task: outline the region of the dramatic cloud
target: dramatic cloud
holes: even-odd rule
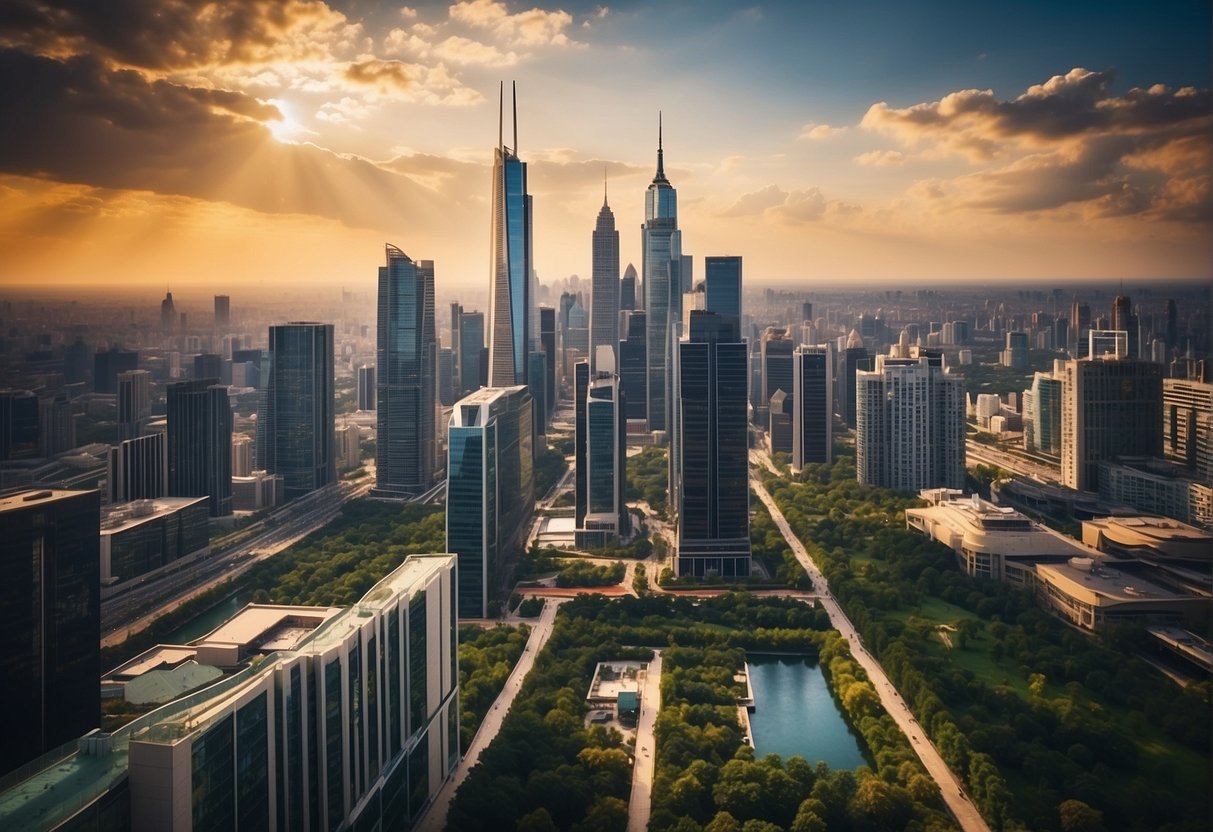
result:
[[[0,73],[17,93],[0,97],[0,123],[22,125],[24,129],[0,131],[0,171],[108,188],[143,190],[227,202],[262,212],[311,214],[336,219],[354,227],[379,228],[401,225],[439,228],[426,191],[410,180],[362,159],[339,156],[314,145],[285,145],[274,141],[262,121],[278,118],[278,110],[241,93],[188,88],[161,81],[150,82],[133,70],[107,70],[95,59],[79,56],[63,62],[4,50],[0,54]]]
[[[353,83],[374,87],[382,92],[387,92],[393,89],[407,90],[411,83],[410,75],[403,62],[395,60],[384,60],[373,58],[366,58],[348,66],[345,71],[345,78]]]
[[[541,46],[545,45],[566,46],[573,43],[565,33],[572,22],[572,16],[563,10],[547,11],[536,7],[516,14],[510,14],[505,4],[496,0],[465,0],[451,6],[449,11],[450,19],[478,28],[490,30],[511,45],[522,46]]]
[[[896,138],[908,147],[921,148],[924,156],[960,155],[975,163],[1001,162],[1001,166],[918,189],[918,194],[932,194],[947,207],[977,208],[1002,213],[1041,211],[1082,204],[1085,217],[1137,214],[1156,219],[1204,219],[1210,216],[1208,174],[1213,155],[1211,100],[1209,91],[1186,87],[1174,90],[1162,85],[1132,89],[1118,97],[1110,92],[1113,74],[1077,68],[1032,87],[1013,100],[998,100],[990,90],[965,90],[949,94],[938,101],[897,109],[882,102],[871,106],[861,122],[863,128]],[[883,157],[864,155],[855,161],[871,165]]]
[[[905,160],[904,154],[898,151],[888,150],[874,150],[857,155],[853,160],[858,164],[862,166],[880,167],[893,166],[902,164]]]
[[[772,183],[760,189],[743,195],[731,206],[718,215],[724,217],[736,217],[757,216],[769,218],[793,225],[815,222],[828,215],[841,216],[861,213],[858,206],[834,200],[828,200],[818,187],[813,187],[786,191]]]

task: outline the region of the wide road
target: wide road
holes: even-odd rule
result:
[[[551,634],[558,609],[565,599],[551,599],[546,601],[543,611],[537,620],[531,624],[532,629],[523,653],[478,729],[467,752],[461,760],[451,778],[445,783],[420,819],[418,829],[439,832],[445,827],[451,799],[470,771],[477,763],[481,754],[497,735],[504,719],[520,689],[536,658]]]
[[[652,788],[655,766],[655,720],[660,707],[660,693],[661,657],[660,650],[654,650],[654,657],[648,664],[641,696],[641,707],[637,728],[634,768],[628,810],[627,832],[646,832],[650,820]]]
[[[943,799],[961,827],[968,832],[989,832],[989,827],[964,792],[963,787],[919,725],[875,658],[865,648],[859,635],[829,590],[828,583],[797,536],[793,532],[783,515],[755,472],[751,477],[752,488],[766,507],[800,563],[806,570],[819,594],[818,600],[828,613],[832,626],[847,639],[853,656],[867,674],[869,680],[875,688],[885,709],[910,740],[912,747],[939,788]]]
[[[1040,483],[1056,485],[1060,484],[1061,478],[1060,470],[1040,462],[1029,460],[996,447],[977,442],[971,439],[966,439],[966,461],[970,467],[977,462],[996,466]]]

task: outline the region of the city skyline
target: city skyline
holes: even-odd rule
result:
[[[752,285],[916,279],[935,282],[1199,279],[1209,276],[1209,8],[1194,3],[1158,7],[1020,4],[974,15],[944,3],[913,9],[878,3],[832,10],[788,4],[668,6],[559,4],[543,6],[476,0],[449,5],[296,2],[271,14],[262,7],[205,14],[153,4],[132,11],[121,27],[83,10],[53,14],[31,3],[20,23],[0,20],[0,59],[13,88],[35,91],[0,101],[6,122],[22,126],[3,138],[0,285],[110,282],[188,290],[209,279],[215,291],[265,290],[290,283],[370,289],[378,245],[404,232],[443,266],[443,291],[484,286],[493,95],[502,79],[517,79],[531,193],[536,196],[534,266],[544,283],[590,273],[589,234],[606,172],[621,235],[621,264],[640,262],[641,192],[652,174],[652,117],[663,109],[671,177],[683,192],[684,250],[694,255],[745,254]]]

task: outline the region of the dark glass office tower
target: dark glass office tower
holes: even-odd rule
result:
[[[626,484],[626,422],[618,377],[612,372],[601,370],[583,382],[582,369],[587,366],[584,362],[577,365],[577,410],[580,415],[576,427],[576,451],[577,457],[576,484],[577,493],[575,542],[578,546],[591,548],[608,546],[629,530],[629,521],[625,500]]]
[[[284,498],[289,501],[335,481],[334,392],[334,325],[306,322],[270,326],[267,379],[263,387],[257,422],[256,456],[258,468],[284,477]]]
[[[620,281],[620,290],[619,307],[621,311],[637,309],[637,273],[633,264],[629,263]]]
[[[856,384],[856,375],[858,371],[869,371],[872,367],[872,358],[858,331],[853,329],[848,337],[846,348],[840,358],[840,372],[838,376],[839,388],[837,392],[838,412],[844,423],[853,430],[857,425]]]
[[[448,345],[451,351],[452,359],[452,386],[457,398],[462,396],[463,387],[461,379],[461,338],[460,334],[462,318],[464,311],[462,305],[453,301],[450,305],[451,320],[450,327],[450,340]]]
[[[458,609],[461,617],[486,617],[489,600],[497,596],[509,565],[522,552],[534,507],[532,424],[533,399],[526,387],[480,389],[455,404],[448,427],[446,550],[458,556]]]
[[[770,398],[779,390],[792,397],[794,406],[792,353],[795,344],[784,328],[768,327],[761,338],[761,394],[757,398],[755,413],[758,425],[769,432],[768,418]],[[789,453],[793,450],[790,446],[779,445],[772,450]]]
[[[119,373],[136,370],[138,362],[138,352],[123,349],[114,345],[107,350],[99,350],[94,357],[94,390],[99,393],[117,393],[117,377]]]
[[[532,214],[531,197],[527,191],[527,165],[517,157],[517,109],[515,92],[514,99],[514,144],[512,148],[504,145],[502,132],[503,122],[499,111],[499,141],[495,149],[492,177],[491,228],[491,283],[489,289],[489,387],[506,387],[529,383],[527,363],[531,349],[531,220]]]
[[[100,499],[98,491],[42,491],[23,491],[0,500],[0,562],[5,574],[0,586],[0,696],[5,705],[0,714],[0,730],[4,750],[0,757],[1,775],[62,744],[70,742],[100,725],[100,532]]]
[[[586,480],[586,460],[587,436],[586,407],[590,377],[589,362],[581,361],[574,365],[575,437],[574,453],[575,493],[575,526],[581,527],[585,516],[587,491]]]
[[[597,348],[601,346],[609,347],[613,354],[618,349],[619,331],[618,315],[620,294],[619,267],[619,234],[615,227],[615,217],[608,204],[604,185],[604,201],[597,218],[597,223],[592,235],[592,278],[589,358],[592,372],[597,372]]]
[[[358,409],[365,412],[376,410],[377,395],[376,374],[376,367],[364,365],[358,369],[357,380]]]
[[[224,516],[232,514],[231,483],[231,457],[232,411],[226,386],[219,384],[217,379],[200,379],[167,386],[168,494],[175,497],[208,497],[211,516]]]
[[[39,451],[39,406],[38,397],[28,390],[5,390],[0,392],[0,461],[36,457]]]
[[[681,320],[681,284],[679,276],[681,257],[681,238],[677,222],[677,193],[667,178],[664,171],[661,125],[659,119],[659,136],[656,174],[645,194],[645,222],[642,228],[642,260],[644,303],[646,311],[646,410],[649,430],[668,430],[670,389],[672,385],[670,366],[672,359],[671,323]]]
[[[461,395],[473,392],[481,386],[481,380],[484,376],[484,369],[482,365],[482,354],[485,348],[485,325],[484,314],[480,312],[465,312],[461,315],[460,326],[460,347],[459,352]]]
[[[151,413],[151,374],[144,369],[120,373],[117,378],[117,405],[120,440],[132,439],[142,435],[144,427]]]
[[[392,244],[386,247],[387,264],[378,270],[378,326],[376,372],[377,400],[376,493],[382,496],[401,497],[423,493],[433,485],[437,458],[436,410],[437,402],[437,346],[434,299],[434,267],[432,261],[414,261]]]
[[[808,463],[827,463],[832,461],[833,380],[834,352],[830,345],[798,346],[793,353],[793,397],[792,466],[797,473]]]
[[[742,311],[742,258],[738,256],[707,256],[705,260],[705,310],[734,317],[740,327]]]
[[[547,400],[547,371],[548,354],[540,349],[530,353],[528,361],[528,370],[529,376],[528,387],[532,393],[533,399],[534,430],[537,437],[546,435],[546,430],[548,419],[548,414],[552,409]],[[546,444],[537,441],[535,445],[537,453],[541,450],[541,445]]]
[[[153,433],[148,435],[122,441],[119,445],[110,447],[108,462],[108,490],[110,503],[120,503],[134,500],[158,498],[167,495],[167,433]]]
[[[647,407],[646,386],[646,313],[635,309],[627,316],[626,339],[620,342],[619,352],[621,385],[626,403],[626,419],[646,420]]]
[[[540,347],[546,355],[545,382],[545,400],[549,418],[556,407],[559,392],[559,387],[557,381],[558,375],[559,359],[556,348],[556,310],[551,307],[539,307],[540,331]]]
[[[214,298],[214,319],[215,329],[222,331],[227,329],[230,324],[230,297],[227,295],[216,295]]]
[[[678,546],[677,569],[678,575],[741,577],[750,575],[750,549],[748,503],[748,445],[746,379],[747,346],[731,317],[698,310],[691,312],[689,339],[679,343],[680,462],[675,473],[678,477]]]

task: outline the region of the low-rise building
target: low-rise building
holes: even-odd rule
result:
[[[208,497],[164,497],[153,500],[138,500],[109,507],[102,510],[100,532],[100,551],[102,598],[113,593],[117,585],[135,579],[148,577],[165,569],[209,554],[209,518]]]
[[[1178,623],[1186,619],[1195,619],[1209,608],[1208,599],[1172,591],[1116,568],[1096,558],[1074,558],[1062,564],[1036,564],[1035,569],[1037,599],[1049,610],[1083,629],[1098,630],[1109,624],[1140,623]]]

